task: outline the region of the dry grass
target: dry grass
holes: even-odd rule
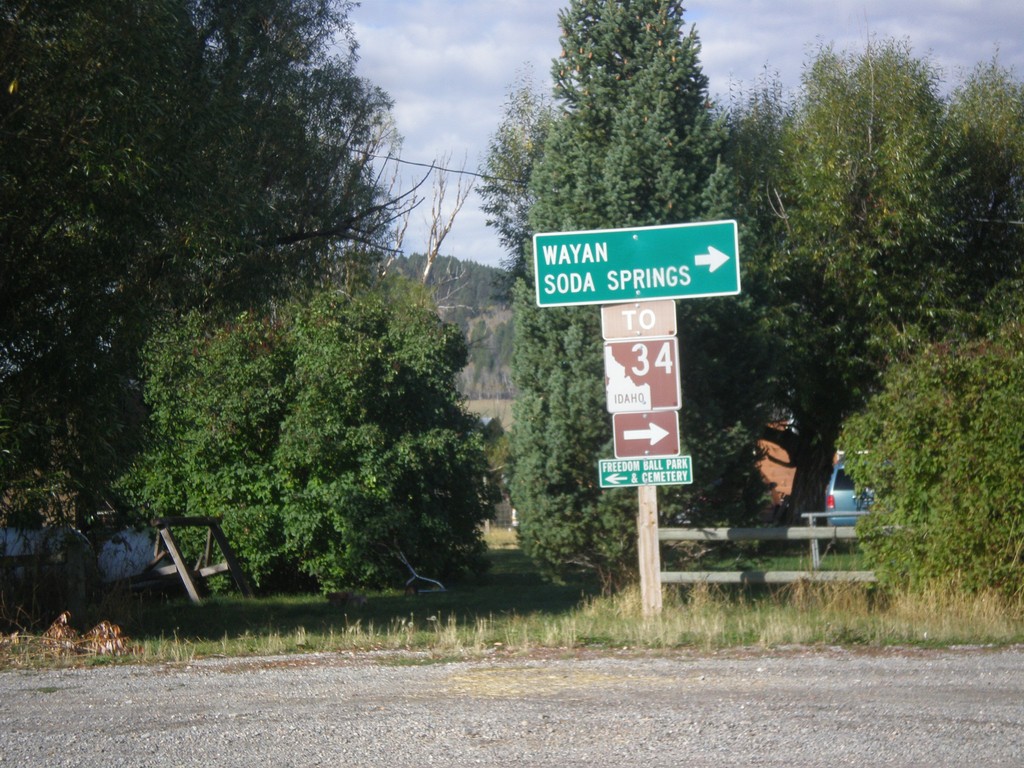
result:
[[[22,666],[40,662],[53,665],[70,663],[83,658],[134,656],[140,651],[124,634],[120,626],[104,619],[82,635],[71,626],[70,612],[63,611],[46,631],[39,635],[21,632],[15,632],[9,635],[0,635],[0,666]]]
[[[512,400],[502,399],[483,399],[481,400],[468,400],[466,404],[467,408],[470,412],[481,416],[485,416],[498,419],[501,423],[503,428],[507,430],[513,425]]]
[[[938,588],[924,591],[886,590],[876,585],[841,583],[797,583],[784,588],[754,590],[708,585],[664,588],[664,608],[658,616],[644,617],[638,589],[627,589],[613,596],[573,597],[527,570],[510,531],[493,531],[489,538],[498,567],[489,586],[467,587],[427,598],[371,595],[367,606],[343,613],[313,596],[248,600],[228,596],[206,610],[181,602],[168,620],[173,630],[133,632],[133,661],[186,662],[199,657],[295,654],[318,651],[396,651],[400,658],[428,659],[558,651],[571,652],[584,648],[662,650],[684,648],[706,651],[733,648],[837,645],[870,647],[975,644],[1005,645],[1024,642],[1024,601],[993,593],[968,595]],[[30,651],[44,646],[30,642],[0,650],[0,667],[104,662],[96,659],[60,660]],[[223,622],[220,629],[209,624],[214,617]]]
[[[502,550],[517,549],[519,545],[517,531],[512,529],[492,527],[485,535],[485,540],[489,550]]]
[[[887,593],[869,585],[842,583],[801,583],[759,595],[706,585],[680,590],[665,590],[664,608],[659,616],[646,618],[641,614],[639,592],[631,589],[613,597],[590,600],[561,623],[560,642],[648,648],[693,647],[706,650],[738,646],[777,647],[781,646],[831,644],[880,646],[899,645],[1010,644],[1024,640],[1024,604],[996,594],[964,595],[941,590]]]

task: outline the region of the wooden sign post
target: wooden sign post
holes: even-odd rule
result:
[[[638,487],[638,547],[643,610],[645,617],[659,613],[662,607],[657,498],[657,485],[692,483],[691,457],[680,455],[681,443],[677,416],[667,419],[659,412],[679,410],[681,398],[675,300],[740,294],[739,241],[735,220],[643,227],[534,234],[533,242],[537,306],[547,307],[601,304],[607,411],[612,412],[616,461],[602,460],[599,464],[600,487]]]
[[[657,486],[646,485],[638,487],[638,515],[637,519],[638,537],[638,551],[642,608],[644,616],[651,616],[659,614],[662,608],[662,593],[660,575],[661,568],[660,562],[657,495]]]
[[[677,411],[681,405],[678,344],[676,334],[675,301],[664,300],[602,306],[602,327],[605,340],[605,375],[607,408],[613,415],[616,458],[635,457],[637,467],[643,467],[653,459],[678,456],[680,446]],[[658,523],[657,478],[644,479],[645,473],[642,469],[638,488],[637,539],[642,610],[645,618],[659,614],[662,608],[660,549]],[[630,484],[635,472],[627,471]]]

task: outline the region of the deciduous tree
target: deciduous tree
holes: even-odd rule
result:
[[[504,108],[503,119],[490,141],[482,172],[484,179],[478,189],[484,201],[483,210],[488,215],[487,224],[496,229],[500,243],[507,253],[503,266],[508,274],[509,284],[526,277],[527,247],[533,232],[529,222],[529,212],[535,200],[529,185],[534,166],[539,162],[554,115],[553,104],[537,87],[528,73],[524,73],[510,92]]]
[[[773,434],[797,466],[793,506],[797,511],[821,509],[826,479],[843,422],[866,404],[887,368],[930,341],[975,335],[983,323],[980,308],[1003,292],[998,286],[1020,275],[1020,168],[1019,133],[1008,126],[1020,125],[1019,86],[997,67],[981,69],[949,98],[940,93],[938,72],[928,60],[914,56],[907,41],[872,41],[863,51],[841,54],[827,47],[818,52],[805,73],[803,88],[792,105],[782,103],[777,89],[754,94],[733,125],[733,148],[745,161],[735,163],[745,194],[750,239],[747,253],[758,280],[752,288],[766,309],[778,368],[774,401],[793,426]]]
[[[366,257],[352,245],[378,246],[398,202],[385,199],[367,156],[387,119],[388,97],[355,74],[355,46],[346,20],[351,4],[343,0],[105,0],[101,1],[0,2],[0,410],[11,426],[3,447],[8,453],[0,483],[1,515],[45,510],[81,524],[109,497],[109,485],[138,446],[138,350],[158,318],[196,308],[225,317],[338,278],[345,263]]]
[[[1018,315],[984,341],[929,346],[905,365],[891,367],[884,378],[884,389],[843,429],[843,443],[850,449],[846,464],[859,483],[875,491],[875,511],[858,525],[866,555],[882,580],[893,585],[934,586],[975,591],[994,589],[1018,599],[1024,587],[1024,491],[1019,476],[1024,454],[1024,329]]]

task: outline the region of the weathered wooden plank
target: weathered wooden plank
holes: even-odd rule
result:
[[[691,528],[687,527],[661,528],[659,532],[659,540],[664,541],[794,541],[843,539],[850,540],[857,539],[856,528],[852,526],[793,526],[787,527],[743,528]]]
[[[222,554],[236,584],[243,596],[251,598],[255,595],[225,535],[218,522],[212,522],[209,527],[221,550]]]
[[[205,578],[213,575],[228,572],[230,567],[226,561],[207,566],[203,566],[192,570],[193,573]],[[162,566],[154,567],[147,569],[142,576],[149,577],[172,577],[179,573],[177,566],[173,564]]]
[[[178,570],[175,564],[156,567],[152,567],[146,570],[143,575],[146,576],[169,577],[177,575]]]
[[[192,602],[200,605],[202,601],[191,574],[191,571],[183,558],[169,527],[162,527],[158,530],[168,552],[173,560],[179,575]]]
[[[218,523],[216,518],[201,516],[172,516],[153,519],[150,523],[155,527],[160,528],[166,526],[170,527],[181,526],[198,526],[203,527]]]
[[[690,571],[683,572],[664,572],[660,574],[662,583],[689,584],[707,583],[712,584],[786,584],[800,581],[821,582],[876,582],[876,577],[873,571]]]
[[[221,562],[208,566],[200,567],[197,572],[201,577],[206,578],[217,574],[229,572],[230,568],[227,562]]]
[[[0,565],[7,567],[31,566],[37,563],[58,565],[66,562],[66,552],[62,551],[50,553],[34,553],[11,555],[5,555],[0,558]]]

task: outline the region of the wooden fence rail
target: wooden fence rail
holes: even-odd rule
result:
[[[661,583],[691,584],[700,583],[733,584],[784,584],[803,580],[817,582],[849,581],[862,582],[876,582],[874,571],[819,571],[818,543],[822,541],[845,540],[857,540],[855,526],[831,526],[825,525],[754,528],[660,528],[659,540],[663,542],[693,541],[706,542],[745,541],[809,541],[814,569],[806,571],[661,571],[660,576]]]

